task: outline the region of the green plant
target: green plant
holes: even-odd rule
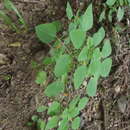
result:
[[[20,23],[23,27],[23,28],[27,29],[27,26],[23,18],[15,6],[11,1],[12,0],[4,0],[4,2],[3,3],[6,10],[6,11],[1,11],[3,10],[0,10],[0,18],[2,18],[5,24],[9,25],[11,28],[17,32],[19,32],[19,29],[18,28],[12,20],[11,17],[9,17],[6,13],[6,12],[7,11],[11,11],[15,12],[18,17],[19,24]]]
[[[68,29],[64,35],[60,38],[57,34],[61,29],[61,25],[59,21],[56,21],[51,23],[41,24],[35,27],[37,36],[43,44],[48,44],[51,48],[47,57],[44,59],[43,64],[44,68],[48,68],[48,70],[40,70],[36,78],[36,83],[37,83],[45,87],[44,94],[53,100],[51,106],[47,107],[43,107],[37,111],[39,112],[46,111],[51,118],[45,121],[38,118],[32,120],[37,122],[39,130],[48,130],[52,128],[56,128],[59,130],[67,130],[70,128],[75,130],[79,129],[80,125],[80,119],[79,114],[82,109],[86,106],[88,102],[91,97],[96,96],[98,81],[100,77],[107,77],[111,69],[112,64],[112,60],[109,56],[111,55],[111,44],[109,38],[105,39],[105,29],[101,26],[91,37],[88,32],[93,26],[93,8],[91,3],[82,16],[79,10],[75,16],[69,3],[68,2],[66,11],[69,22]],[[70,93],[70,88],[67,86],[70,84],[72,85],[71,89],[76,92],[82,87],[87,91],[84,93],[84,97],[81,97],[81,94],[77,95],[72,99],[66,101],[66,105],[62,104],[63,96],[64,93]],[[51,77],[51,83],[49,82],[48,75],[48,73]],[[83,82],[86,82],[87,85],[83,86]]]

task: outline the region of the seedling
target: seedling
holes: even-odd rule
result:
[[[57,130],[67,130],[69,129],[78,130],[80,126],[80,119],[79,114],[82,109],[84,109],[91,97],[96,96],[98,81],[100,77],[107,77],[110,72],[112,64],[112,60],[110,57],[112,51],[111,46],[110,40],[107,38],[105,38],[105,30],[102,26],[90,37],[88,31],[93,28],[93,7],[91,3],[83,14],[79,15],[81,13],[74,14],[72,9],[69,3],[67,3],[67,7],[66,12],[68,18],[70,22],[68,26],[68,30],[67,30],[65,35],[60,38],[57,34],[61,29],[61,24],[57,21],[51,23],[41,24],[35,27],[37,36],[42,43],[51,46],[48,56],[44,59],[43,64],[44,68],[49,68],[49,71],[41,70],[38,74],[36,78],[36,83],[39,84],[45,88],[44,93],[47,97],[51,98],[53,101],[52,105],[45,109],[42,107],[47,113],[51,118],[42,122],[40,118],[41,125],[40,130],[48,130],[52,128],[57,128]],[[67,101],[66,105],[64,106],[61,100],[57,101],[58,97],[63,95],[65,92],[69,93],[68,83],[71,83],[73,91],[77,91],[83,87],[87,91],[83,93],[86,96],[82,97],[80,94],[72,99]],[[51,82],[49,82],[48,75],[51,74]],[[86,80],[86,85],[84,86],[83,84]],[[38,125],[39,123],[39,119],[37,119]],[[40,108],[38,111],[42,111]],[[46,81],[47,85],[45,83]]]

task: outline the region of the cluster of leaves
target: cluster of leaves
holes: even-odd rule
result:
[[[123,6],[128,5],[130,5],[130,0],[107,0],[105,4],[104,3],[104,8],[100,16],[99,21],[100,22],[104,19],[106,18],[106,13],[107,15],[106,11],[108,11],[105,9],[109,8],[108,17],[109,21],[112,22],[112,17],[113,19],[112,14],[115,13],[116,13],[117,17],[117,21],[119,22],[123,19],[124,15],[124,10]]]
[[[90,97],[96,96],[97,87],[99,78],[108,76],[111,69],[112,64],[112,60],[109,56],[111,55],[111,44],[109,39],[105,39],[105,31],[103,27],[101,27],[90,37],[88,32],[93,26],[93,11],[92,4],[90,4],[82,16],[79,10],[75,16],[69,3],[67,3],[66,13],[69,20],[69,24],[67,32],[59,39],[57,34],[61,29],[61,25],[59,21],[55,21],[51,23],[41,24],[35,27],[36,33],[38,38],[45,44],[51,46],[51,48],[48,56],[44,59],[43,63],[46,67],[51,65],[51,70],[53,81],[52,83],[48,84],[48,80],[47,78],[48,72],[42,70],[38,72],[35,83],[45,86],[44,94],[48,97],[53,99],[52,105],[48,107],[46,106],[42,106],[37,109],[38,112],[46,111],[50,118],[49,120],[44,121],[38,118],[34,118],[38,125],[38,130],[48,130],[52,128],[56,128],[59,130],[67,130],[70,128],[76,130],[80,127],[80,121],[79,112],[86,106],[88,102]],[[70,72],[72,76],[71,79],[72,86],[75,91],[78,91],[81,87],[83,83],[86,79],[89,79],[87,85],[83,87],[86,89],[85,96],[81,98],[81,95],[75,96],[70,102],[69,100],[66,106],[65,106],[54,98],[57,97],[65,92],[65,88],[67,91],[68,81],[68,77],[70,76]],[[100,46],[101,43],[102,49]]]
[[[4,22],[6,24],[11,27],[11,28],[17,32],[19,32],[19,29],[18,28],[12,20],[11,17],[9,17],[6,13],[7,11],[11,11],[15,12],[18,18],[19,23],[22,25],[23,25],[23,26],[26,30],[27,28],[26,24],[23,18],[15,6],[11,1],[12,0],[4,0],[4,2],[3,3],[6,10],[0,10],[0,17]]]

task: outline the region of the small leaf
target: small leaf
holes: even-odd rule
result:
[[[80,47],[82,46],[84,42],[86,37],[86,33],[83,31],[79,29],[74,29],[76,30],[72,30],[70,33],[70,37],[73,44],[76,49],[82,48]]]
[[[108,6],[113,6],[117,0],[107,0],[106,3]]]
[[[31,120],[35,122],[38,121],[39,117],[37,115],[33,115],[31,119],[33,119]]]
[[[52,116],[58,114],[60,112],[61,108],[61,107],[60,103],[59,103],[55,101],[54,101],[49,108],[47,114]]]
[[[71,119],[77,116],[79,113],[80,112],[78,108],[76,107],[74,108],[69,108],[69,113],[68,118]]]
[[[91,60],[91,62],[88,69],[88,73],[89,75],[97,77],[97,79],[98,79],[100,75],[101,63],[99,59],[95,60]]]
[[[86,97],[82,97],[84,98],[80,99],[78,106],[79,111],[80,110],[84,109],[84,108],[87,104],[89,100],[90,99]]]
[[[72,122],[72,129],[75,130],[79,129],[80,125],[80,121],[81,121],[79,117],[76,117]]]
[[[92,60],[95,61],[96,60],[100,60],[102,55],[99,48],[96,48],[93,52]]]
[[[123,19],[124,13],[124,9],[120,7],[119,6],[117,14],[117,18],[119,22]]]
[[[69,25],[69,32],[73,31],[71,30],[76,30],[77,26],[77,24],[71,22]]]
[[[70,56],[66,54],[65,54],[61,56],[60,56],[58,60],[57,59],[55,67],[54,72],[57,77],[59,77],[63,75],[69,71],[71,62],[72,61]]]
[[[60,121],[58,130],[68,130],[69,124],[68,125],[68,120],[69,119],[65,118],[61,121]]]
[[[39,71],[36,77],[36,78],[35,82],[38,84],[43,84],[46,80],[47,76],[45,71]]]
[[[45,88],[45,92],[44,92],[46,96],[51,97],[57,96],[62,92],[64,91],[64,84],[60,81],[56,81],[48,85],[46,89]]]
[[[46,126],[46,130],[49,130],[53,128],[57,127],[59,119],[59,117],[57,116],[53,116],[48,122]]]
[[[87,60],[88,56],[87,58],[88,48],[89,47],[85,46],[84,47],[81,51],[78,57],[78,61],[83,61]]]
[[[97,78],[91,78],[89,81],[89,82],[86,89],[88,95],[92,97],[95,96],[96,96],[97,86]]]
[[[61,30],[62,26],[60,21],[55,21],[51,23],[54,24],[56,28],[56,32],[59,32]]]
[[[111,45],[110,40],[106,39],[104,42],[104,45],[102,49],[102,57],[104,58],[108,57],[111,53],[112,49],[111,50]]]
[[[85,78],[87,73],[87,69],[86,66],[80,66],[75,70],[74,77],[74,85],[75,89],[78,89],[82,83]]]
[[[67,2],[67,4],[66,13],[69,20],[71,20],[73,16],[73,12],[69,2]]]
[[[46,122],[41,119],[40,118],[37,122],[37,130],[44,130],[45,129],[45,125],[47,124],[44,123]]]
[[[105,10],[103,10],[100,15],[99,19],[99,23],[100,22],[104,21],[102,20],[105,19]]]
[[[43,112],[48,109],[47,108],[46,106],[45,106],[41,106],[37,108],[37,112]]]
[[[69,108],[75,108],[78,102],[79,102],[80,96],[76,96],[69,104]]]
[[[99,45],[104,38],[105,36],[105,31],[103,27],[101,27],[93,36],[93,40],[94,46],[95,46]]]
[[[52,42],[54,39],[55,41],[57,29],[55,25],[52,23],[47,23],[45,24],[41,24],[35,27],[36,32],[37,36],[39,39],[40,40],[44,43],[47,43],[45,44]]]
[[[101,67],[102,68],[101,71],[101,76],[103,77],[107,77],[109,74],[111,69],[112,63],[112,62],[111,58],[108,58],[106,59],[102,62]]]
[[[80,22],[81,28],[83,31],[87,31],[91,29],[93,25],[93,17],[92,4],[90,4],[86,10],[84,14],[81,18],[81,24]]]
[[[54,61],[52,58],[53,57],[45,57],[42,63],[46,65],[52,64]]]

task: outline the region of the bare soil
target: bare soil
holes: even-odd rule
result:
[[[36,37],[34,29],[37,24],[48,22],[55,20],[61,20],[65,25],[65,5],[66,1],[56,0],[42,0],[38,1],[34,0],[13,0],[14,3],[21,12],[29,27],[29,32],[21,34],[17,34],[10,29],[1,22],[0,25],[0,130],[36,130],[35,126],[29,128],[26,124],[30,121],[32,115],[37,114],[36,111],[37,106],[44,105],[47,99],[43,96],[43,89],[34,82],[36,72],[32,69],[31,65],[31,61],[34,60],[38,62],[47,54],[49,48],[43,44],[40,43]],[[86,108],[81,113],[82,122],[81,126],[81,130],[130,130],[130,46],[129,44],[130,30],[128,22],[130,18],[130,10],[126,8],[126,17],[122,23],[121,22],[122,26],[127,25],[128,27],[124,30],[119,33],[113,31],[107,23],[104,24],[109,33],[108,37],[112,37],[112,41],[113,51],[112,55],[113,61],[113,65],[112,70],[109,77],[105,79],[101,79],[98,87],[98,91],[97,96],[90,100],[90,101]],[[97,10],[96,6],[100,6],[99,2],[95,0],[95,15],[96,17]],[[71,1],[75,10],[79,5],[73,0]],[[10,13],[15,22],[16,18],[17,19],[14,15]],[[2,2],[0,4],[0,8],[3,9]],[[99,27],[98,23],[96,26]]]

